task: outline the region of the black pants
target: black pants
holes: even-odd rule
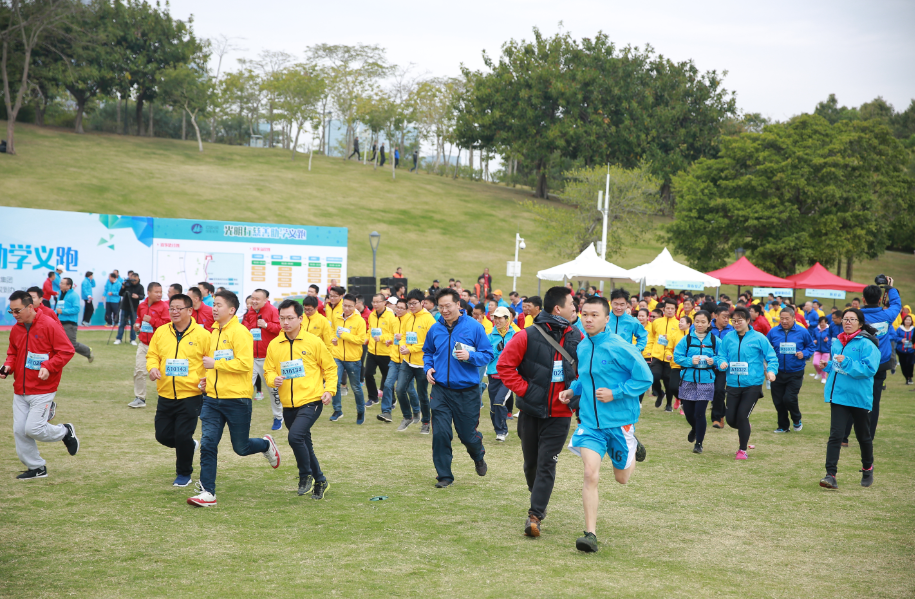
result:
[[[870,430],[871,422],[868,416],[868,411],[864,408],[857,408],[831,403],[831,419],[830,434],[828,442],[825,467],[827,474],[836,475],[839,457],[843,440],[843,434],[847,435],[848,427],[854,426],[855,434],[860,447],[862,464],[863,469],[869,469],[873,463],[873,444]]]
[[[715,378],[715,390],[712,403],[711,414],[711,419],[713,422],[723,419],[725,415],[726,379],[726,372],[720,371],[716,371]]]
[[[671,396],[671,390],[670,377],[671,371],[670,364],[658,358],[653,358],[650,367],[654,380],[653,389],[658,397],[662,392],[666,392],[668,405],[672,401]]]
[[[804,370],[796,372],[779,372],[771,385],[772,400],[777,414],[777,424],[779,429],[788,430],[790,424],[798,425],[802,417],[799,407],[798,395],[804,379]]]
[[[747,387],[728,387],[727,392],[727,403],[725,417],[728,425],[738,430],[740,449],[746,451],[751,429],[749,418],[758,400],[762,395],[761,384]]]
[[[879,369],[874,377],[873,388],[873,404],[869,415],[870,427],[870,439],[874,440],[879,416],[880,399],[887,375],[887,369]],[[845,434],[842,442],[847,444],[849,436],[851,432],[853,424],[850,419],[846,425]],[[880,368],[885,367],[883,363]]]
[[[678,368],[670,368],[669,383],[669,394],[667,400],[667,404],[670,405],[672,401],[672,397],[679,397],[679,383],[682,369]]]
[[[106,324],[110,326],[116,324],[117,324],[117,319],[119,303],[115,303],[105,302],[105,318]]]
[[[558,457],[566,443],[572,417],[537,418],[522,411],[518,420],[517,429],[521,442],[524,461],[523,468],[528,488],[531,493],[529,515],[534,515],[541,519],[545,517],[547,508],[555,482],[555,473]]]
[[[83,317],[82,322],[89,323],[94,313],[94,305],[91,300],[85,302]]]
[[[511,393],[505,403],[506,409],[506,415],[510,415],[514,408],[514,395],[515,394]]]
[[[386,161],[386,155],[384,154],[382,154],[380,158],[380,162],[379,166],[384,166],[384,165]]]
[[[480,394],[479,385],[464,389],[449,389],[435,383],[432,387],[430,402],[431,411],[433,463],[437,472],[437,481],[454,481],[451,465],[453,457],[451,444],[453,439],[452,426],[474,462],[484,459],[485,451],[482,440],[482,435],[478,430],[480,411]]]
[[[681,405],[687,421],[696,434],[695,443],[703,444],[705,434],[707,429],[707,423],[705,413],[709,401],[682,401]]]
[[[159,396],[154,422],[156,439],[160,444],[176,450],[176,475],[190,476],[193,471],[193,462],[195,443],[193,438],[203,403],[203,395],[176,400]]]
[[[354,149],[350,156],[346,159],[348,160],[354,155],[358,156],[357,157],[357,160],[361,160],[361,154],[359,150],[358,149]]]
[[[283,408],[283,418],[288,431],[288,443],[296,458],[300,480],[311,475],[317,483],[326,480],[314,452],[311,433],[311,428],[320,416],[323,409],[323,402],[315,401],[296,408]]]
[[[366,400],[378,401],[378,395],[377,397],[379,387],[383,390],[390,362],[390,356],[376,355],[366,351],[364,371],[364,375],[366,386]],[[376,386],[375,377],[376,366],[381,374],[381,384]]]
[[[366,368],[366,361],[368,353],[367,347],[364,344],[362,347],[362,353],[360,361],[360,378],[359,383],[365,382]],[[371,399],[378,399],[375,397]]]
[[[915,352],[909,353],[905,353],[898,351],[897,352],[898,359],[902,374],[906,381],[913,379],[913,370],[915,370]]]

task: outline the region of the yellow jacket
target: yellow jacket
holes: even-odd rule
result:
[[[652,358],[652,352],[654,344],[656,340],[656,336],[653,329],[651,321],[643,325],[647,333],[647,343],[645,349],[641,352],[643,357],[647,359]]]
[[[343,304],[342,299],[336,304],[338,305],[332,307],[329,302],[325,302],[324,307],[324,314],[327,319],[332,324],[338,315],[342,315],[342,308]]]
[[[369,353],[373,355],[387,357],[391,356],[391,351],[386,342],[393,339],[394,335],[399,332],[399,322],[393,311],[386,308],[380,317],[374,309],[369,316],[369,331],[367,347]],[[372,337],[373,332],[379,333],[379,337]]]
[[[405,333],[405,325],[407,320],[407,316],[412,316],[408,313],[398,318],[394,315],[397,322],[396,332],[401,333],[401,340],[392,342],[392,343],[389,347],[391,359],[392,363],[402,363],[403,357],[399,351],[401,344],[402,346]]]
[[[652,311],[658,304],[657,300],[654,299],[649,297],[648,306],[649,311]]]
[[[169,322],[167,326],[158,327],[150,340],[146,361],[147,372],[157,367],[162,376],[156,383],[159,396],[175,400],[203,395],[198,384],[207,375],[202,360],[209,350],[210,344],[210,333],[192,318],[179,342],[173,323]],[[169,361],[173,360],[173,367],[187,367],[188,376],[167,376]]]
[[[275,381],[276,377],[281,375],[284,363],[296,362],[301,361],[305,376],[297,378],[285,378],[278,389],[280,399],[283,406],[289,408],[298,407],[321,400],[321,395],[326,391],[335,392],[337,387],[337,366],[322,340],[301,327],[298,336],[291,342],[283,331],[268,345],[264,366],[264,374],[267,385],[276,388]]]
[[[480,322],[483,326],[486,334],[488,335],[493,331],[494,327],[493,323],[488,319],[484,317]]]
[[[222,398],[250,398],[252,392],[253,364],[253,338],[251,332],[234,317],[223,327],[216,321],[210,334],[208,356],[216,360],[213,368],[206,371],[207,384],[206,393],[209,397]]]
[[[317,312],[311,317],[303,314],[303,327],[307,327],[308,331],[323,340],[329,351],[332,351],[333,346],[331,341],[335,335],[331,325],[325,316]]]
[[[410,363],[416,365],[423,365],[423,347],[426,336],[429,330],[436,322],[432,314],[423,308],[417,314],[409,313],[403,317],[404,326],[403,331],[404,337],[401,341],[410,351],[409,355],[405,356],[406,360]],[[409,343],[411,335],[415,333],[416,337],[415,343]]]
[[[344,318],[342,311],[334,318],[332,331],[337,339],[337,344],[332,346],[331,350],[333,358],[343,361],[361,361],[362,353],[362,347],[366,338],[366,322],[360,314],[354,311],[349,318]],[[341,329],[349,329],[347,331],[337,333]]]
[[[677,369],[682,367],[674,361],[673,356],[674,350],[676,346],[685,336],[689,331],[685,333],[678,328],[676,332],[668,337],[669,342],[665,352],[665,360],[671,364],[671,368]]]
[[[670,342],[672,336],[679,333],[679,319],[675,318],[659,317],[654,320],[651,324],[654,336],[651,357],[669,362],[671,361],[666,359],[666,353],[673,353],[673,346]],[[667,343],[662,343],[662,337],[667,337]]]
[[[512,322],[511,327],[514,332],[518,332],[521,330],[515,322]]]

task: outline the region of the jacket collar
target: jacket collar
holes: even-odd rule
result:
[[[197,325],[195,319],[191,316],[190,322],[187,328],[181,335],[186,335],[191,332]],[[172,334],[177,337],[177,332],[175,328],[174,323],[170,321],[168,324],[168,326]]]
[[[221,326],[218,321],[213,322],[213,327],[221,331],[225,331],[227,329],[235,327],[237,325],[242,326],[238,319],[233,316],[225,326]],[[200,305],[203,306],[203,304]]]
[[[565,332],[571,325],[566,319],[546,313],[546,312],[542,310],[533,320],[534,324],[546,325],[549,329],[561,332]]]

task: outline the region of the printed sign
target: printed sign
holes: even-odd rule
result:
[[[752,293],[754,297],[764,297],[771,293],[773,295],[779,297],[789,297],[793,295],[794,290],[789,288],[775,288],[753,287]]]
[[[846,291],[838,290],[827,290],[805,289],[805,296],[817,298],[840,299],[846,299]]]
[[[704,289],[703,283],[698,281],[676,280],[667,280],[664,285],[667,289],[696,290],[700,290]]]

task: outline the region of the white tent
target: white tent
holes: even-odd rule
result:
[[[669,289],[699,289],[707,287],[720,287],[720,280],[675,261],[666,247],[652,262],[628,270],[631,279],[646,286],[663,286]]]
[[[603,260],[598,255],[592,242],[575,260],[548,269],[539,271],[537,275],[538,279],[554,281],[580,281],[584,280],[593,281],[616,279],[631,279],[630,271]]]

